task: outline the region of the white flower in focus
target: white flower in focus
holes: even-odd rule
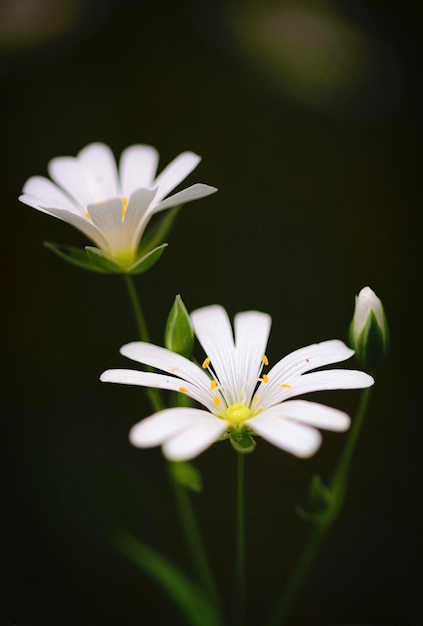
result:
[[[364,372],[346,369],[315,371],[311,370],[348,359],[355,353],[339,340],[326,341],[297,350],[276,363],[266,374],[262,370],[269,364],[265,353],[271,322],[269,314],[253,311],[239,313],[234,320],[235,340],[227,314],[222,307],[215,305],[194,311],[191,316],[195,333],[207,356],[201,367],[183,357],[164,348],[141,342],[133,342],[122,347],[121,354],[145,365],[161,370],[164,374],[131,370],[108,370],[101,375],[102,381],[168,389],[184,393],[200,403],[205,408],[176,407],[163,410],[141,421],[130,430],[130,441],[137,447],[145,448],[162,445],[164,455],[171,461],[188,460],[198,455],[219,438],[241,433],[257,434],[276,446],[299,457],[309,457],[317,451],[322,439],[316,427],[342,432],[349,427],[350,419],[344,412],[315,402],[292,398],[311,392],[335,389],[356,389],[372,386],[373,378]]]
[[[129,147],[122,153],[118,171],[114,157],[109,147],[101,143],[93,143],[82,149],[76,157],[61,157],[53,159],[47,166],[53,182],[45,177],[35,176],[28,179],[19,198],[21,202],[73,225],[94,242],[96,246],[112,260],[124,267],[130,267],[137,259],[137,251],[146,226],[155,213],[214,193],[217,189],[204,184],[197,183],[170,196],[167,195],[192,172],[202,158],[191,152],[185,152],[176,157],[157,177],[158,153],[155,148],[145,145],[136,145]]]

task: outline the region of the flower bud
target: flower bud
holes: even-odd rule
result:
[[[365,287],[360,292],[356,298],[354,315],[350,327],[350,342],[351,346],[356,352],[356,357],[361,366],[368,371],[372,371],[377,367],[387,354],[389,346],[389,329],[381,300],[376,295],[370,287]]]
[[[174,352],[186,357],[190,357],[192,352],[194,340],[194,334],[190,318],[187,310],[180,296],[181,295],[177,295],[168,317],[165,332],[165,347]]]

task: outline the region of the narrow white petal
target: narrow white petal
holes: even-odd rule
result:
[[[94,201],[104,201],[122,194],[118,184],[117,168],[114,156],[110,148],[106,145],[102,143],[94,143],[87,146],[79,152],[77,159],[84,173],[86,185],[92,195]]]
[[[235,349],[232,330],[229,319],[225,310],[219,305],[213,305],[196,310],[191,314],[191,318],[195,333],[206,355],[211,361],[211,365],[220,383],[224,388],[223,392],[227,398],[229,403],[233,403],[237,402],[236,395],[230,391],[236,388],[237,380],[235,358]]]
[[[68,196],[51,181],[45,177],[37,176],[33,176],[27,180],[23,188],[23,194],[32,197],[32,198],[38,207],[43,208],[53,207],[70,211],[80,213],[79,206],[74,202],[70,200]]]
[[[161,200],[190,174],[195,168],[201,160],[201,157],[191,152],[184,152],[174,159],[160,174],[153,183],[155,187],[158,186],[158,191],[157,200]]]
[[[274,406],[267,410],[273,415],[295,421],[298,421],[313,427],[342,432],[348,429],[350,425],[350,417],[344,412],[334,408],[314,402],[303,400],[289,400],[280,404]]]
[[[83,168],[76,158],[70,157],[59,157],[50,161],[48,165],[48,170],[52,179],[59,185],[84,208],[89,204],[106,199],[94,195],[86,182],[86,177]]]
[[[218,188],[201,183],[197,183],[189,187],[166,198],[154,206],[154,214],[162,210],[177,206],[212,194],[216,192]]]
[[[190,397],[204,405],[211,410],[213,407],[212,399],[207,392],[201,390],[196,385],[175,376],[168,376],[152,372],[145,372],[136,370],[118,369],[111,369],[104,372],[100,377],[101,382],[107,382],[163,389],[185,393]]]
[[[158,189],[153,189],[141,188],[134,192],[130,197],[124,219],[125,238],[131,242],[131,248],[137,249],[145,229],[152,214],[150,209]]]
[[[246,396],[246,404],[250,399],[253,391],[257,384],[257,378],[259,375],[263,364],[262,357],[265,353],[271,325],[271,317],[265,313],[254,311],[248,311],[237,314],[234,319],[235,341],[237,384],[237,389],[244,389]]]
[[[319,449],[321,442],[321,434],[316,430],[308,426],[284,419],[273,413],[273,409],[268,409],[257,416],[247,421],[248,425],[252,427],[255,432],[274,445],[300,458],[306,458],[311,456]]]
[[[290,387],[284,387],[274,388],[271,394],[266,394],[267,388],[261,393],[263,386],[262,384],[256,393],[261,394],[260,403],[267,407],[271,406],[289,398],[313,392],[342,389],[360,389],[368,387],[374,384],[374,379],[366,373],[360,371],[347,369],[335,370],[336,369],[309,373],[292,378],[288,378],[286,384]]]
[[[226,422],[202,411],[198,411],[197,419],[196,423],[191,425],[166,441],[163,446],[163,452],[165,457],[172,461],[180,461],[189,460],[197,456],[206,449],[218,438],[226,431]]]
[[[290,379],[309,371],[320,367],[343,361],[351,357],[355,353],[341,341],[337,340],[330,340],[319,343],[313,344],[297,350],[289,354],[274,365],[268,373],[269,382],[265,387],[262,385],[259,391],[261,396],[261,400],[267,407],[275,392],[277,395],[281,384],[289,383]]]
[[[154,147],[146,145],[133,145],[124,150],[121,156],[120,163],[120,174],[122,194],[128,198],[137,190],[144,187],[149,187],[153,186],[153,181],[157,168],[159,156],[157,151]]]
[[[198,414],[204,413],[208,414],[198,409],[187,408],[183,407],[163,410],[142,420],[142,421],[134,425],[130,431],[129,438],[131,443],[135,446],[143,448],[153,447],[162,444],[177,433],[191,425],[195,425],[199,419]]]
[[[41,207],[34,207],[47,214],[55,217],[75,227],[82,232],[96,244],[99,248],[103,248],[107,247],[107,243],[103,236],[96,227],[95,225],[90,222],[87,218],[65,210],[57,208],[42,209]]]
[[[87,209],[93,223],[103,235],[107,243],[107,251],[113,253],[125,251],[132,252],[130,248],[130,243],[125,236],[122,220],[122,200],[119,198],[114,198],[100,204],[92,204],[88,205]]]

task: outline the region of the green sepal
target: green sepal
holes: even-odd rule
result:
[[[44,242],[44,246],[62,259],[76,266],[89,271],[100,273],[106,273],[104,269],[100,268],[97,264],[93,264],[91,260],[88,257],[85,249],[75,247],[64,244],[58,244],[50,242]]]
[[[165,249],[169,245],[166,243],[164,243],[150,251],[143,256],[138,259],[135,263],[123,272],[133,275],[141,274],[145,272],[151,268],[159,260]]]
[[[167,237],[179,212],[180,207],[175,207],[166,211],[165,215],[161,216],[157,224],[148,226],[147,230],[142,237],[138,255],[145,255],[151,251],[164,241]]]
[[[235,431],[231,432],[229,436],[231,444],[235,451],[244,454],[249,454],[253,452],[255,448],[256,444],[254,439],[248,432],[244,431]]]
[[[203,487],[201,474],[190,462],[169,462],[169,471],[174,481],[183,487],[197,493],[201,492]]]
[[[104,274],[140,274],[147,271],[158,261],[168,244],[165,243],[155,248],[137,259],[137,261],[128,267],[121,265],[103,251],[96,247],[92,246],[86,246],[85,249],[75,247],[64,244],[58,244],[50,242],[43,242],[46,247],[62,259],[76,266],[86,270]]]
[[[93,267],[99,268],[97,270],[107,274],[112,274],[121,273],[125,271],[125,270],[103,251],[93,246],[86,246],[85,249],[86,254]]]
[[[168,317],[165,330],[165,338],[164,342],[166,348],[176,353],[189,358],[191,356],[194,343],[194,333],[189,314],[180,296],[181,295],[177,295]]]
[[[368,371],[373,371],[384,359],[387,355],[389,346],[389,339],[387,331],[387,325],[385,325],[385,334],[377,319],[375,314],[372,309],[368,316],[366,323],[359,335],[356,344],[356,357],[360,365]]]

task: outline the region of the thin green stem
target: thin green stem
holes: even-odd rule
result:
[[[362,392],[357,410],[341,458],[329,484],[329,489],[334,496],[335,505],[330,515],[323,517],[321,521],[316,523],[311,533],[304,549],[292,572],[288,581],[268,621],[266,626],[282,626],[289,615],[302,590],[305,581],[313,564],[316,559],[327,532],[339,514],[342,506],[350,464],[358,439],[361,428],[368,406],[371,394],[371,388],[366,388]]]
[[[237,514],[236,537],[235,583],[235,591],[234,595],[235,609],[235,619],[234,621],[237,626],[243,626],[245,622],[245,505],[244,482],[244,454],[237,452]]]
[[[124,277],[133,309],[138,329],[139,335],[141,341],[149,342],[149,334],[144,315],[142,309],[135,287],[132,277],[128,274],[124,274]],[[164,408],[158,389],[151,388],[147,388],[147,394],[153,409],[153,410],[158,411]]]
[[[220,606],[220,602],[217,590],[204,546],[202,540],[199,528],[194,514],[188,490],[175,480],[172,480],[173,484],[176,502],[183,532],[195,573],[205,593],[218,611]]]

